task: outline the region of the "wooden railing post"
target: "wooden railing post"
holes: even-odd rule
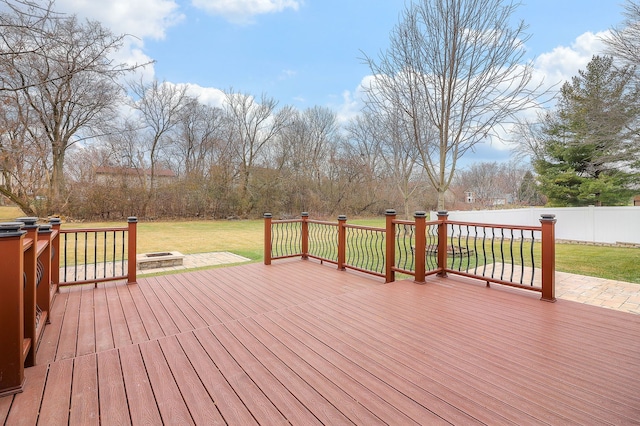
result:
[[[24,223],[22,229],[26,231],[25,239],[31,239],[32,243],[31,247],[24,251],[24,262],[23,269],[26,280],[23,297],[24,307],[23,318],[24,316],[24,337],[31,340],[30,348],[26,355],[25,362],[25,366],[28,367],[35,365],[36,339],[36,311],[37,257],[37,250],[38,232],[37,217],[22,217],[15,220]]]
[[[263,218],[264,216],[264,265],[271,265],[271,236],[272,214],[270,213],[264,213]]]
[[[301,225],[301,239],[302,259],[306,260],[308,259],[309,245],[309,235],[308,226],[309,212],[302,212],[301,215],[302,222]]]
[[[392,209],[388,209],[385,213],[386,217],[386,235],[385,278],[387,283],[395,281],[395,273],[394,269],[395,265],[395,252],[396,230],[395,224],[394,222],[396,218],[396,211]]]
[[[137,255],[137,217],[128,217],[128,260],[127,264],[128,268],[127,275],[127,284],[135,284],[137,281],[137,263],[136,259]]]
[[[437,250],[438,268],[439,272],[436,274],[441,277],[448,276],[445,270],[447,266],[447,246],[448,236],[447,225],[448,211],[438,211],[437,214],[439,223],[438,224],[438,252]]]
[[[23,242],[26,231],[22,230],[23,222],[0,223],[0,275],[0,319],[0,359],[0,397],[8,395],[22,391],[24,380],[24,360],[23,356],[24,340],[24,280],[23,275],[24,269]]]
[[[50,218],[49,222],[51,225],[52,231],[54,234],[51,243],[52,256],[51,265],[51,283],[52,287],[51,291],[57,292],[58,286],[60,282],[60,237],[61,219],[57,218]]]
[[[415,225],[415,246],[414,250],[415,280],[416,283],[425,283],[426,263],[426,212],[422,211],[414,213]]]
[[[346,226],[345,228],[347,217],[344,215],[340,215],[338,218],[338,270],[345,270],[346,256]]]
[[[542,272],[542,295],[541,300],[552,302],[556,302],[555,293],[555,224],[557,221],[554,214],[543,214],[540,219],[542,230],[541,254],[542,258],[541,264]]]

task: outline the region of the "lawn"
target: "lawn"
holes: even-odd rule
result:
[[[175,250],[185,254],[221,251],[228,251],[258,261],[263,259],[263,220],[224,221],[184,221],[140,222],[138,226],[138,253]],[[608,247],[570,244],[556,244],[556,267],[559,271],[636,283],[640,283],[640,249],[634,248]],[[75,228],[121,226],[127,225],[124,221],[120,223],[69,223],[62,225],[66,228]],[[0,207],[0,221],[12,221],[21,215],[20,210],[9,207]],[[348,220],[350,224],[384,227],[384,218],[378,219]]]

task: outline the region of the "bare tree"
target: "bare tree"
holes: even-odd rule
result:
[[[438,209],[444,209],[445,196],[455,172],[457,161],[477,143],[487,140],[517,112],[531,106],[540,95],[535,93],[539,86],[531,89],[532,73],[531,63],[523,63],[524,45],[527,39],[524,22],[511,28],[511,16],[517,6],[516,2],[497,0],[419,0],[407,5],[398,24],[390,34],[390,47],[376,59],[364,57],[374,76],[368,89],[367,107],[375,113],[392,116],[396,113],[410,143],[414,144],[429,181],[438,194]]]
[[[139,81],[129,83],[129,88],[134,98],[130,103],[130,107],[138,113],[136,133],[138,134],[138,140],[142,141],[144,148],[144,156],[149,165],[149,177],[147,190],[148,196],[147,201],[143,207],[145,213],[149,202],[155,196],[156,177],[161,157],[169,148],[172,142],[172,134],[177,128],[182,117],[182,111],[191,100],[186,93],[186,86],[179,86],[155,80],[150,83]]]
[[[418,166],[418,153],[415,146],[404,133],[405,128],[396,121],[398,115],[372,115],[370,111],[366,111],[346,126],[350,139],[359,149],[363,158],[379,180],[390,182],[390,190],[400,195],[400,199],[403,205],[404,215],[407,219],[411,217],[412,200],[422,186],[420,170]]]
[[[49,21],[56,19],[61,16],[53,11],[53,1],[43,2],[24,0],[0,0],[0,69],[0,91],[16,91],[37,84],[36,82],[25,82],[23,86],[17,85],[9,77],[13,61],[25,55],[47,55],[47,33],[46,28]]]
[[[229,136],[230,144],[239,162],[240,191],[240,215],[245,215],[252,210],[252,200],[250,184],[251,178],[261,159],[265,158],[266,152],[270,145],[275,142],[276,137],[290,122],[292,111],[290,107],[285,107],[277,111],[277,101],[263,94],[259,101],[250,95],[230,90],[226,95],[226,99],[224,107],[226,116],[229,121]]]
[[[201,177],[205,176],[212,164],[218,164],[228,158],[226,144],[221,143],[225,140],[224,131],[223,111],[219,108],[209,106],[201,103],[195,98],[190,98],[185,104],[181,111],[173,138],[173,154],[170,159],[174,165],[173,169],[186,176],[197,175]]]
[[[453,184],[461,191],[473,193],[473,203],[485,207],[489,207],[498,205],[518,203],[519,199],[520,191],[525,174],[531,171],[516,161],[511,161],[506,163],[488,162],[477,162],[457,172]]]
[[[74,16],[60,16],[51,12],[51,4],[39,8],[35,2],[3,2],[14,7],[1,15],[2,33],[0,40],[0,70],[1,80],[0,100],[4,108],[12,112],[14,126],[22,126],[25,130],[21,144],[24,150],[37,145],[44,161],[40,165],[44,167],[48,187],[46,197],[47,202],[46,213],[58,212],[63,208],[65,196],[64,162],[67,149],[75,143],[93,137],[112,116],[122,91],[116,80],[137,66],[112,63],[111,55],[121,47],[124,36],[115,36],[97,22],[89,21],[82,23]]]
[[[0,108],[0,193],[21,208],[24,213],[31,216],[37,215],[39,206],[35,205],[35,200],[42,200],[46,194],[47,182],[46,167],[47,151],[42,149],[30,136],[28,129],[28,117],[23,117],[19,120],[13,110],[8,108]]]
[[[621,59],[631,65],[636,66],[640,65],[640,1],[636,0],[627,0],[624,6],[624,19],[621,26],[612,29],[609,37],[605,38],[608,49],[607,53],[613,56]]]

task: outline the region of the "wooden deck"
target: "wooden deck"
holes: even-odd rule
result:
[[[136,286],[119,283],[63,289],[56,299],[38,354],[38,366],[27,369],[25,392],[0,399],[0,422],[11,425],[167,424],[384,424],[637,424],[640,420],[640,316],[560,300],[556,303],[541,302],[537,294],[495,287],[460,278],[431,278],[425,286],[406,281],[384,284],[379,280],[309,261],[293,260],[267,266],[257,264],[143,279]]]

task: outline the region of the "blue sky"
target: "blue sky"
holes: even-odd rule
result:
[[[289,104],[301,109],[317,105],[331,107],[345,120],[359,110],[359,86],[370,70],[361,62],[362,52],[373,57],[387,45],[389,34],[405,4],[405,0],[113,0],[106,2],[79,0],[57,0],[57,8],[62,11],[100,20],[115,32],[132,34],[136,36],[122,54],[125,60],[153,59],[157,62],[145,71],[145,78],[154,78],[176,84],[189,84],[193,93],[214,104],[219,100],[219,91],[230,89],[254,95],[266,94],[278,100],[281,105]],[[601,52],[602,44],[599,37],[607,30],[621,21],[622,0],[524,0],[513,18],[526,20],[531,38],[526,44],[530,57],[535,59],[536,73],[550,83],[565,81],[585,67],[592,55]],[[477,155],[496,156],[491,147],[479,147]]]

